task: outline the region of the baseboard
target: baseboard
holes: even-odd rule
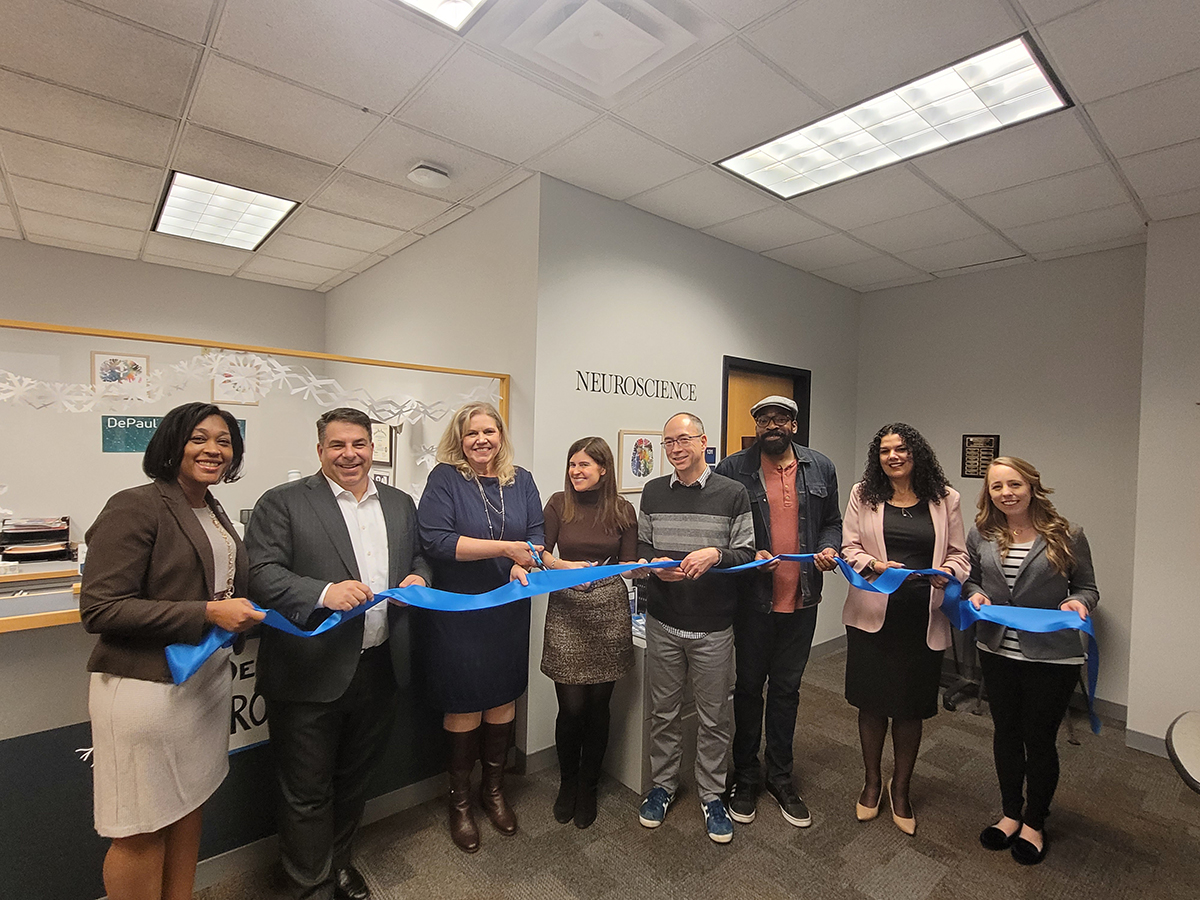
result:
[[[1127,729],[1125,733],[1127,747],[1145,752],[1164,758],[1168,758],[1165,740],[1159,737]]]
[[[816,660],[835,653],[846,650],[846,636],[844,632],[835,637],[812,646],[809,656],[810,661]]]
[[[516,769],[520,774],[530,775],[557,765],[557,755],[555,746],[551,746],[528,755],[519,749],[516,753]]]
[[[273,835],[198,862],[195,891],[202,890],[237,874],[269,867],[278,859],[278,837]],[[364,812],[363,825],[384,819],[436,797],[445,792],[445,776],[438,775],[368,800]]]

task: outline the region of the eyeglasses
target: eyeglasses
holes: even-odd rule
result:
[[[754,420],[759,427],[781,426],[785,426],[793,421],[793,416],[786,414],[780,414],[776,415],[766,414],[757,416]]]
[[[682,448],[686,448],[690,445],[692,441],[701,439],[704,435],[683,435],[675,439],[669,438],[664,438],[661,443],[663,448],[668,451],[672,450],[677,445]]]

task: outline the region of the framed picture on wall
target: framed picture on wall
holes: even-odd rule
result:
[[[641,491],[646,482],[660,474],[661,466],[661,431],[620,430],[615,462],[617,469],[617,488],[619,493],[635,493]]]
[[[144,394],[148,386],[149,361],[147,356],[133,355],[125,353],[108,353],[100,351],[91,351],[92,369],[92,386],[97,389],[102,389],[111,394],[118,394],[126,396]]]
[[[390,485],[391,475],[390,471],[377,471],[372,468],[371,476],[374,481],[381,484]]]
[[[372,434],[373,450],[372,463],[388,467],[392,466],[393,448],[393,427],[387,424],[372,421]]]

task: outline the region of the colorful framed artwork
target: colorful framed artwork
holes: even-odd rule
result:
[[[646,482],[660,474],[661,466],[661,431],[620,430],[615,462],[617,469],[617,488],[619,493],[636,493],[641,491]]]
[[[91,351],[92,371],[92,386],[98,390],[103,390],[109,394],[132,395],[144,395],[148,386],[149,363],[147,356],[133,355],[125,353],[109,353],[98,351]]]
[[[387,424],[373,421],[371,434],[373,445],[372,463],[388,467],[392,466],[393,446],[393,427]]]

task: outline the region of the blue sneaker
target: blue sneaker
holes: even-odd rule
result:
[[[642,802],[639,812],[639,820],[642,825],[649,828],[655,828],[663,823],[667,811],[674,798],[664,787],[654,787]]]
[[[720,799],[716,799],[702,804],[707,832],[710,839],[718,843],[727,843],[731,841],[733,836],[733,824],[728,815],[724,804]]]

